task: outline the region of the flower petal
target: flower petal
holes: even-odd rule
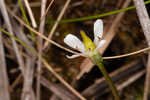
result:
[[[67,58],[71,59],[79,57],[81,55],[71,55],[73,56],[66,55]]]
[[[64,38],[64,42],[69,46],[73,48],[78,50],[83,53],[84,51],[85,53],[85,48],[83,43],[75,36],[71,34],[69,34]]]
[[[98,44],[95,50],[97,50],[103,46],[106,42],[106,40],[101,40]]]
[[[95,45],[97,45],[99,41],[100,38],[102,38],[103,32],[103,21],[100,19],[96,20],[96,22],[94,24],[94,41]]]

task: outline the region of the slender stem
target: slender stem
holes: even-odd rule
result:
[[[28,19],[24,8],[21,0],[18,0],[18,1],[20,8],[21,12],[26,23],[26,24],[30,26],[30,23]],[[35,37],[35,35],[30,29],[29,31],[30,33],[33,38]]]
[[[120,98],[118,94],[118,92],[116,88],[109,75],[104,66],[102,62],[103,62],[103,61],[102,57],[98,54],[97,54],[93,56],[92,59],[93,63],[98,66],[98,67],[104,76],[104,77],[106,80],[109,86],[112,91],[113,94],[115,98],[115,100],[120,100]]]
[[[123,12],[128,11],[135,8],[135,6],[131,6],[129,7],[120,9],[113,11],[108,12],[101,14],[99,14],[91,16],[82,17],[78,18],[66,19],[60,21],[60,23],[67,23],[76,22],[90,20],[100,18],[107,16],[113,15],[116,14]],[[145,0],[144,4],[149,4],[150,2],[150,0],[146,1]],[[47,21],[47,23],[48,23],[48,22]]]

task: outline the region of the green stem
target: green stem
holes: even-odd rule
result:
[[[130,6],[130,7],[119,9],[114,11],[108,12],[102,14],[98,14],[93,16],[89,16],[77,18],[67,19],[61,20],[60,23],[67,23],[76,22],[90,20],[95,19],[107,16],[116,14],[130,10],[135,8],[135,6]],[[149,4],[150,2],[150,0],[144,2],[145,4]]]
[[[115,98],[115,100],[120,100],[120,98],[118,94],[118,92],[116,88],[109,75],[104,66],[102,62],[103,62],[103,61],[102,57],[98,54],[97,54],[93,56],[92,59],[93,63],[98,66],[98,67],[104,76],[104,77],[106,80],[109,86],[110,87]]]
[[[21,0],[18,0],[18,3],[20,7],[21,12],[27,25],[31,26],[30,25],[30,23],[28,19],[25,11],[22,4]],[[30,29],[29,31],[30,33],[33,38],[35,37],[35,35]]]

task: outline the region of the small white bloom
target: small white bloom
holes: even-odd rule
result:
[[[81,52],[85,52],[85,50],[83,42],[81,41],[75,36],[71,34],[69,34],[65,37],[64,41],[67,45],[75,49],[80,51]]]
[[[95,21],[97,22],[94,23],[94,41],[95,45],[98,45],[99,41],[102,37],[103,33],[103,24],[102,20],[99,19]]]
[[[85,44],[81,41],[75,36],[71,34],[69,34],[65,37],[64,41],[66,44],[74,49],[75,49],[81,52],[83,54],[81,55],[76,55],[68,56],[67,54],[67,58],[71,58],[69,59],[75,58],[81,56],[85,56],[85,57],[89,56],[87,57],[91,56],[97,52],[99,48],[103,46],[106,41],[105,40],[101,40],[100,42],[101,37],[102,39],[103,31],[103,24],[102,20],[98,19],[94,24],[94,43],[95,47],[96,47],[94,51],[87,51],[85,47]]]

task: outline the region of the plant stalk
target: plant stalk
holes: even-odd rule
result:
[[[91,58],[94,64],[98,66],[98,67],[102,73],[104,77],[106,80],[106,81],[108,84],[115,98],[115,100],[120,100],[120,98],[117,90],[109,75],[104,66],[102,62],[103,62],[103,60],[100,54],[95,54],[97,55],[92,56],[92,58]]]

